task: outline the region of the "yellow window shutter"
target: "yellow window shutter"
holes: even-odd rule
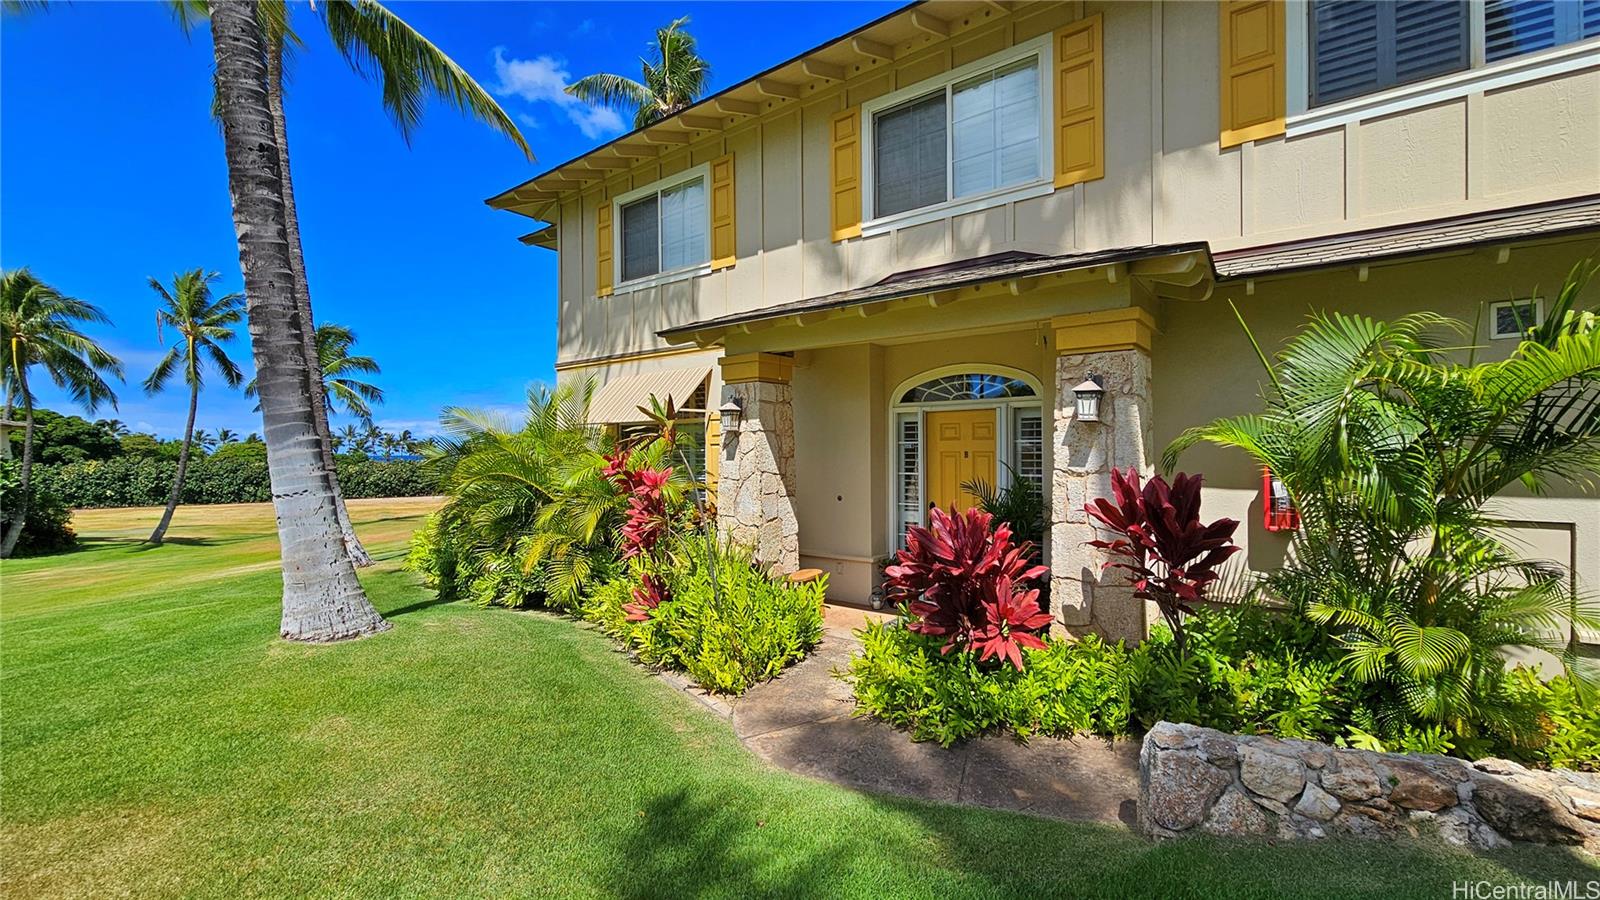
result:
[[[1104,150],[1103,19],[1100,13],[1058,29],[1054,34],[1055,66],[1055,159],[1054,186],[1060,188],[1105,177]]]
[[[860,169],[860,109],[853,107],[834,116],[831,122],[831,208],[832,240],[837,241],[859,236],[862,204]]]
[[[1276,0],[1223,0],[1220,5],[1221,87],[1221,116],[1220,143],[1223,148],[1284,133],[1286,101],[1285,4]]]
[[[711,188],[711,267],[713,271],[734,266],[736,262],[735,192],[734,177],[734,158],[731,153],[713,160],[710,164]]]
[[[611,202],[605,202],[598,207],[596,216],[597,228],[596,236],[597,298],[612,295],[614,280],[612,213]]]
[[[721,445],[721,433],[720,414],[712,411],[707,418],[704,446],[705,454],[705,481],[714,501],[720,467]]]

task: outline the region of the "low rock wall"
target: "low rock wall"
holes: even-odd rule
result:
[[[1152,837],[1167,838],[1194,832],[1287,839],[1317,839],[1336,834],[1362,837],[1435,836],[1451,844],[1482,849],[1500,848],[1513,841],[1582,846],[1591,853],[1600,851],[1600,777],[1567,770],[1531,770],[1510,761],[1490,759],[1471,762],[1443,756],[1381,753],[1333,747],[1315,742],[1229,734],[1197,726],[1161,722],[1145,736],[1140,754],[1140,826]]]

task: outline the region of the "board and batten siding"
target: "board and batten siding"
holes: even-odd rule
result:
[[[1223,79],[1251,74],[1248,58],[1223,66],[1222,3],[1126,3],[1029,4],[805,98],[776,107],[592,186],[560,206],[560,313],[558,363],[661,349],[655,332],[669,326],[870,284],[893,272],[1014,249],[1050,253],[1205,239],[1219,250],[1305,238],[1581,195],[1600,191],[1600,52],[1588,67],[1553,77],[1299,133],[1290,114],[1288,132],[1223,147]],[[833,161],[840,112],[1096,15],[1101,16],[1103,83],[1103,174],[1041,196],[871,235],[838,240]],[[597,297],[598,209],[616,195],[727,155],[733,156],[736,264],[689,280]]]

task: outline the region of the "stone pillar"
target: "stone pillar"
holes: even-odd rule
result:
[[[1093,630],[1110,639],[1143,640],[1151,619],[1144,602],[1134,599],[1121,570],[1102,570],[1106,555],[1085,545],[1098,536],[1083,507],[1094,498],[1111,496],[1110,469],[1136,468],[1144,477],[1153,473],[1150,338],[1155,320],[1144,309],[1133,307],[1053,318],[1057,354],[1055,371],[1054,454],[1051,506],[1051,603],[1068,631]],[[1098,423],[1077,420],[1073,389],[1092,373],[1104,382]]]
[[[791,382],[793,358],[761,352],[724,357],[720,360],[723,384],[722,405],[735,400],[742,405],[742,415],[736,428],[723,418],[721,460],[717,496],[719,533],[754,549],[757,562],[783,574],[799,569],[798,519],[796,514],[794,464],[795,441]]]

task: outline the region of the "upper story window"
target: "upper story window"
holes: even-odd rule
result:
[[[1049,102],[1048,85],[1041,75],[1047,68],[1048,40],[1034,40],[866,104],[866,216],[870,221],[903,216],[922,210],[956,212],[947,208],[965,201],[991,197],[1046,181],[1049,134],[1042,120]]]
[[[1493,62],[1590,38],[1600,36],[1600,0],[1487,0],[1484,4],[1484,54],[1486,62]]]
[[[1547,49],[1600,35],[1600,0],[1483,0],[1477,3],[1448,0],[1311,0],[1309,6],[1310,74],[1310,106],[1320,106]]]
[[[1433,0],[1313,0],[1311,5],[1312,79],[1313,106],[1336,101],[1466,68],[1469,62],[1468,3]]]
[[[620,276],[623,283],[692,269],[709,263],[709,214],[707,206],[707,177],[702,167],[619,197],[617,205]]]

